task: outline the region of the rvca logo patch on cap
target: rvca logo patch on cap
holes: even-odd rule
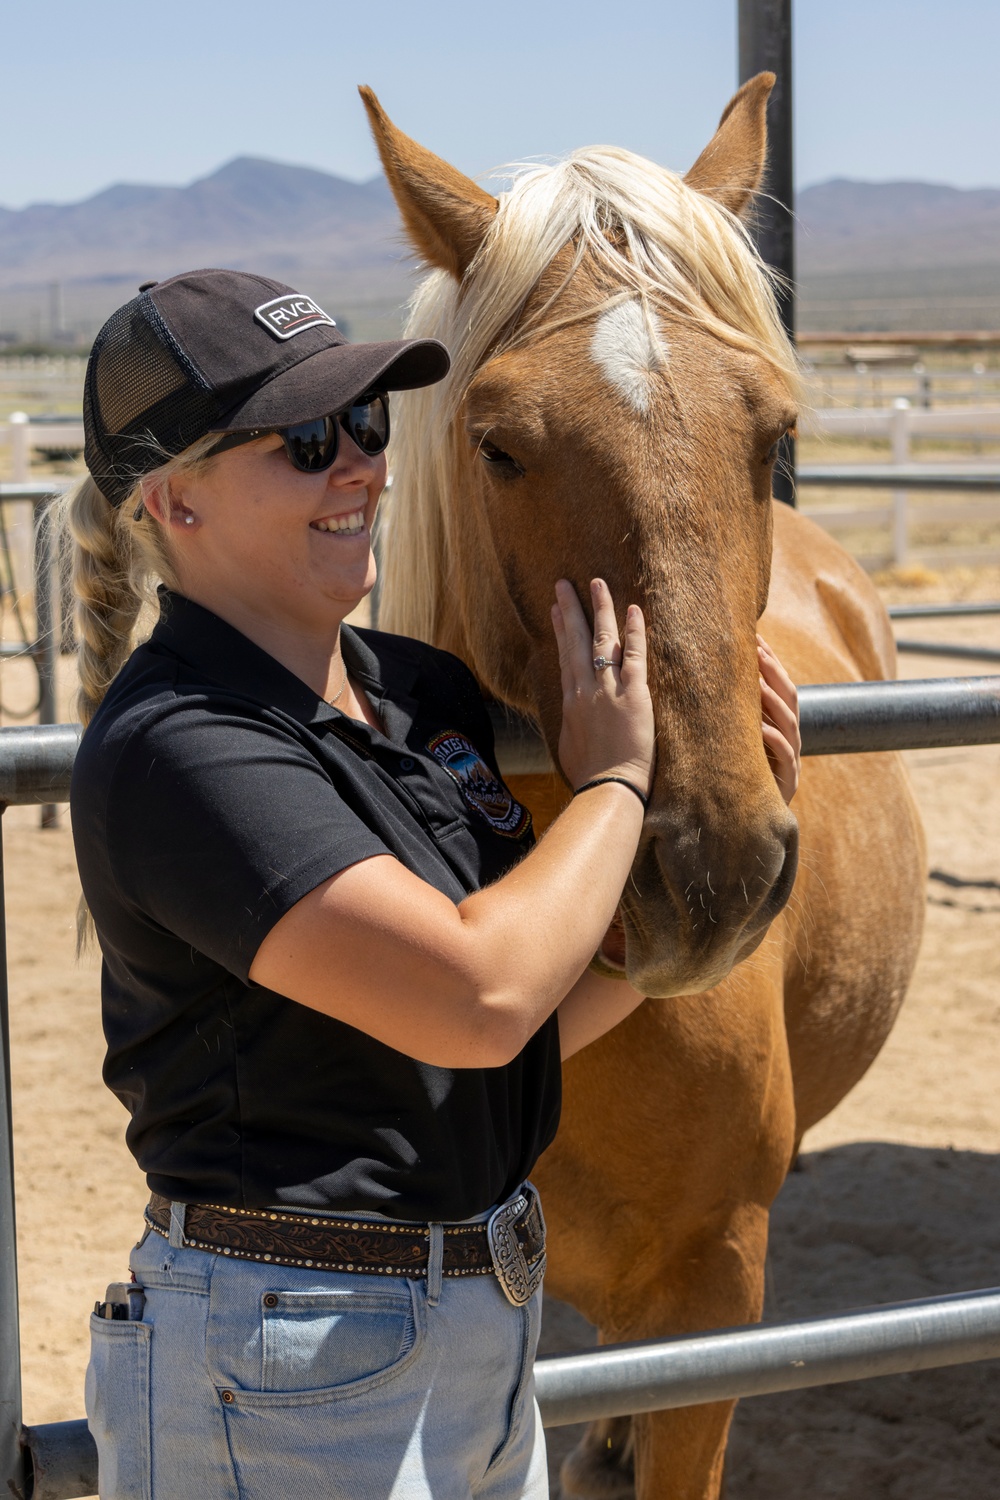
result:
[[[531,826],[531,813],[515,800],[508,788],[497,777],[468,739],[458,731],[445,731],[432,738],[426,748],[458,784],[466,801],[497,833],[514,838],[522,836]]]
[[[264,303],[255,309],[254,316],[273,336],[280,340],[286,340],[307,329],[319,325],[336,326],[335,320],[323,311],[314,300],[303,294],[289,293]]]

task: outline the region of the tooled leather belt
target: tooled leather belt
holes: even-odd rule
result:
[[[428,1273],[430,1226],[399,1221],[368,1221],[362,1216],[312,1216],[307,1213],[276,1210],[240,1210],[209,1204],[183,1204],[183,1245],[224,1256],[275,1265],[422,1279]],[[482,1223],[443,1225],[443,1277],[456,1277],[495,1274],[508,1300],[517,1306],[527,1302],[542,1280],[545,1267],[545,1227],[537,1193],[530,1183]],[[171,1227],[171,1201],[155,1193],[144,1211],[147,1224],[169,1238]]]

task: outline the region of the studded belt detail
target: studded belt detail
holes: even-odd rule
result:
[[[235,1209],[209,1204],[187,1204],[184,1215],[184,1246],[238,1259],[319,1270],[423,1278],[428,1274],[429,1226],[398,1221],[367,1221],[362,1217],[334,1216],[312,1217],[308,1213]],[[516,1197],[499,1207],[485,1223],[443,1225],[443,1276],[448,1277],[495,1274],[509,1301],[518,1306],[528,1301],[542,1280],[545,1267],[545,1227],[537,1192],[529,1183]],[[161,1235],[170,1236],[171,1201],[153,1193],[144,1213],[147,1223]]]

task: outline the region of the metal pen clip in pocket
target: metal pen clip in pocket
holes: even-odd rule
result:
[[[129,1282],[116,1282],[108,1285],[104,1301],[95,1302],[94,1315],[107,1320],[142,1321],[145,1302],[144,1288],[137,1283]]]

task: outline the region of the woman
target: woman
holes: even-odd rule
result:
[[[527,1175],[558,1124],[560,1060],[624,1018],[643,997],[587,969],[614,912],[638,842],[655,753],[641,612],[631,606],[621,644],[607,586],[591,585],[592,629],[570,583],[556,582],[553,620],[565,686],[560,767],[578,795],[536,847],[527,814],[501,785],[487,716],[470,673],[446,652],[342,624],[375,582],[370,529],[386,473],[387,391],[434,382],[447,371],[447,352],[433,340],[351,346],[318,305],[283,285],[240,273],[207,270],[148,285],[101,330],[88,367],[85,407],[89,477],[68,502],[79,606],[85,733],[73,781],[73,822],[84,893],[104,951],[105,1079],[131,1112],[128,1141],[153,1190],[129,1288],[112,1289],[93,1317],[87,1410],[100,1454],[102,1496],[377,1499],[544,1496],[544,1448],[531,1386],[545,1230]],[[785,797],[795,789],[798,741],[794,690],[769,652],[761,652],[766,744]],[[149,586],[160,580],[159,620],[146,644],[130,649]]]

